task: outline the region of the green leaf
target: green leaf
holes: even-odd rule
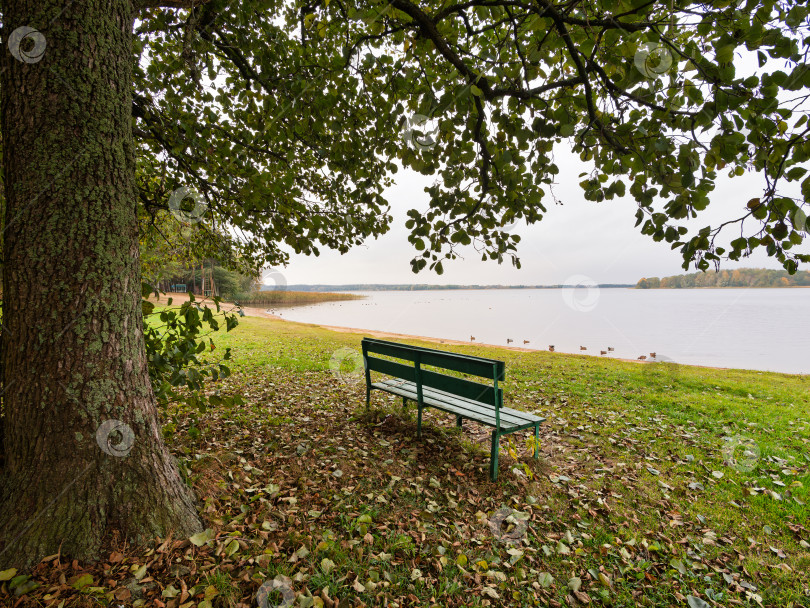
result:
[[[691,595],[687,595],[687,602],[690,608],[711,608],[709,604],[701,599]]]
[[[192,544],[199,547],[207,543],[213,539],[215,535],[212,529],[208,527],[205,531],[192,535],[189,539]]]
[[[17,572],[17,568],[11,568],[6,570],[0,571],[0,582],[9,580],[15,576]]]
[[[14,589],[15,595],[19,597],[28,593],[39,587],[40,585],[37,581],[33,580],[27,580],[17,585]]]
[[[569,137],[574,134],[576,129],[574,124],[564,124],[560,126],[559,132],[562,137]]]
[[[80,590],[85,587],[93,584],[94,580],[92,574],[85,574],[80,576],[73,582],[71,586],[76,589]]]
[[[161,596],[165,598],[174,598],[180,594],[180,590],[178,590],[171,584],[170,584],[162,591]]]
[[[718,49],[716,55],[716,59],[718,63],[725,64],[730,63],[733,59],[736,45],[732,44],[728,44],[723,46]]]
[[[810,227],[807,222],[807,216],[802,208],[797,208],[794,213],[792,219],[792,223],[795,230],[800,231],[806,231],[810,230]]]
[[[231,556],[235,554],[239,550],[240,546],[238,541],[235,539],[229,542],[225,549],[226,555]]]
[[[470,92],[474,95],[478,97],[480,97],[483,95],[483,91],[478,87],[474,85],[470,85]]]

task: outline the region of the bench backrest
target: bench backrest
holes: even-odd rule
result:
[[[366,372],[375,371],[415,382],[425,387],[429,387],[459,395],[498,408],[502,407],[503,399],[502,389],[498,388],[498,381],[505,379],[505,362],[448,352],[375,339],[365,338],[361,341]],[[422,366],[430,366],[490,379],[492,384],[485,384],[425,369]],[[383,355],[411,362],[410,365],[370,356],[369,353]]]

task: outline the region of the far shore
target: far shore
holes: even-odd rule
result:
[[[810,285],[790,285],[788,286],[727,286],[723,287],[713,286],[672,287],[652,287],[642,288],[635,286],[631,288],[641,291],[674,291],[697,290],[729,290],[740,289],[744,290],[753,289],[797,289],[810,288]]]

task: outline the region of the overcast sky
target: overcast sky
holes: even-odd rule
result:
[[[344,255],[326,249],[319,257],[293,255],[287,268],[280,269],[288,284],[404,283],[455,284],[560,284],[579,274],[599,283],[635,283],[642,277],[682,274],[680,253],[664,242],[657,243],[634,227],[637,206],[631,196],[598,203],[583,200],[579,174],[587,169],[574,154],[557,154],[560,170],[554,191],[563,205],[555,205],[547,195],[544,199],[548,212],[542,221],[532,226],[519,223],[514,231],[523,237],[518,249],[523,267],[518,271],[507,260],[501,266],[494,262],[482,262],[479,254],[468,247],[462,259],[445,262],[443,276],[425,270],[416,275],[411,271],[409,262],[416,252],[407,240],[408,232],[404,225],[408,208],[426,209],[430,199],[423,189],[433,179],[408,170],[397,173],[397,184],[386,192],[394,219],[391,230],[379,239],[369,241]],[[747,202],[762,192],[762,178],[754,173],[732,179],[721,178],[712,196],[712,203],[692,224],[702,226],[740,216]],[[779,262],[759,252],[740,263],[724,262],[721,268],[752,267],[782,268]]]
[[[555,205],[548,193],[543,200],[548,211],[543,220],[531,226],[521,222],[513,230],[523,238],[517,249],[523,268],[516,270],[507,258],[501,266],[492,261],[486,262],[470,247],[463,253],[464,259],[443,262],[444,274],[440,276],[426,269],[416,275],[411,271],[409,262],[417,252],[407,241],[406,214],[409,209],[427,210],[430,199],[423,189],[435,179],[407,170],[400,170],[396,175],[397,184],[386,192],[394,219],[390,232],[376,240],[370,240],[345,255],[325,249],[318,258],[292,254],[289,266],[281,269],[287,284],[406,283],[451,284],[499,284],[503,285],[581,283],[583,277],[599,283],[636,283],[641,277],[666,276],[683,273],[681,255],[665,242],[657,243],[634,227],[637,205],[631,196],[598,203],[585,200],[579,184],[582,172],[591,170],[592,165],[583,163],[571,150],[570,144],[564,142],[555,146],[555,158],[560,170],[554,192],[561,205]],[[741,216],[748,201],[763,194],[764,178],[751,172],[732,179],[720,172],[710,206],[687,224],[693,230]],[[739,76],[785,68],[780,63],[771,61],[760,69],[754,54],[746,52],[734,58]],[[782,268],[781,263],[759,251],[738,263],[723,261],[721,268],[757,267]],[[780,185],[783,194],[802,199],[798,182]],[[728,226],[724,245],[737,236],[729,234],[738,226]],[[810,242],[793,251],[810,254]]]

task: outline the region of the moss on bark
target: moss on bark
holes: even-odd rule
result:
[[[177,535],[192,534],[201,527],[190,490],[185,486],[161,436],[145,360],[141,310],[134,168],[134,149],[131,129],[132,1],[85,0],[68,4],[55,0],[16,0],[3,3],[4,27],[9,33],[22,25],[38,29],[46,39],[45,53],[38,62],[25,62],[3,52],[1,83],[5,207],[3,250],[4,339],[2,346],[5,418],[3,428],[4,464],[0,494],[0,565],[26,566],[61,549],[63,555],[94,559],[105,536],[115,530],[136,541],[173,531]]]

